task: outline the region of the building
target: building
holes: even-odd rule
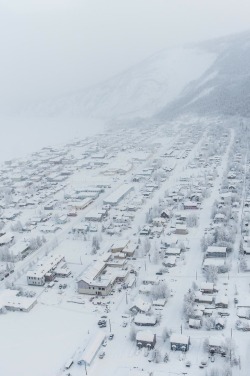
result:
[[[35,270],[27,272],[27,281],[28,285],[33,285],[42,286],[46,283],[45,282],[53,280],[56,275],[55,268],[61,263],[65,262],[65,260],[64,256],[60,255],[50,255],[43,259],[42,262],[38,263],[37,267]]]
[[[4,308],[11,311],[17,311],[28,312],[36,305],[37,301],[37,299],[33,297],[28,297],[20,296],[20,291],[16,290],[5,289],[1,291],[0,296],[0,311]]]
[[[185,352],[189,350],[190,342],[190,337],[185,335],[179,334],[172,334],[170,337],[170,346],[171,350],[176,351],[181,351]]]
[[[139,348],[145,347],[149,349],[153,349],[155,347],[156,341],[156,334],[154,334],[150,331],[149,330],[146,330],[142,331],[138,331],[136,335],[136,343]]]
[[[188,232],[187,225],[185,224],[176,224],[175,234],[178,235],[176,234],[180,235],[184,235],[188,234]]]
[[[226,344],[225,339],[223,336],[219,335],[217,336],[213,336],[209,337],[208,342],[209,352],[212,354],[217,353],[221,354],[225,351],[224,350]]]
[[[229,302],[228,296],[222,295],[217,295],[215,299],[215,307],[218,308],[228,308]]]
[[[192,210],[200,208],[198,207],[198,203],[194,201],[187,201],[188,202],[184,202],[183,206],[185,211],[186,210]]]
[[[99,331],[91,338],[83,352],[78,362],[79,365],[84,364],[90,366],[95,357],[100,349],[106,338],[105,332]]]
[[[107,197],[103,202],[105,205],[108,204],[112,206],[115,206],[134,189],[133,185],[131,185],[127,184],[129,185],[124,185],[120,187]]]
[[[199,329],[201,326],[201,320],[199,319],[191,319],[190,317],[189,322],[189,327],[195,329]]]
[[[210,246],[207,249],[206,254],[206,258],[224,258],[227,256],[227,249],[226,247]]]
[[[78,292],[82,294],[95,295],[105,296],[110,294],[112,289],[113,285],[118,282],[125,282],[129,274],[129,271],[121,268],[125,265],[124,260],[111,260],[109,256],[105,261],[101,260],[96,262],[89,267],[83,273],[78,279],[77,284]]]
[[[134,319],[134,323],[139,326],[155,326],[157,322],[156,318],[153,316],[146,316],[148,315],[138,313],[135,317]]]
[[[202,293],[206,293],[211,294],[215,292],[214,285],[214,283],[206,282],[202,282],[204,283],[201,283],[200,288],[200,290]]]

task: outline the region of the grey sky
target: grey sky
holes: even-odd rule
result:
[[[250,25],[250,0],[244,0],[21,0],[0,0],[0,44],[1,48],[0,71],[0,102],[8,104],[19,102],[26,103],[30,100],[48,99],[66,92],[76,90],[98,82],[115,74],[155,52],[164,48],[178,44],[206,39],[247,30]]]

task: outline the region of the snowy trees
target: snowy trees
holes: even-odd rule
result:
[[[15,222],[11,227],[11,230],[14,232],[18,232],[22,231],[23,227],[22,223],[19,221]]]
[[[183,311],[183,313],[186,320],[194,316],[194,308],[195,298],[195,294],[194,290],[190,289],[189,290],[184,296]]]
[[[203,320],[203,325],[205,329],[209,331],[210,330],[214,329],[215,327],[215,321],[213,317],[208,317]]]
[[[13,254],[12,254],[7,246],[3,246],[2,248],[1,246],[0,255],[0,259],[1,261],[14,262],[14,258]]]
[[[150,250],[151,248],[151,244],[149,239],[147,238],[146,237],[143,243],[143,248],[145,252],[146,255]]]
[[[31,250],[36,250],[41,247],[44,242],[46,241],[45,237],[42,237],[38,236],[34,238],[31,238],[29,242],[29,246]]]
[[[129,337],[130,341],[134,342],[136,340],[136,336],[137,332],[134,326],[131,326],[129,334]]]
[[[170,329],[166,327],[164,327],[162,331],[162,338],[164,343],[167,339],[169,339],[172,333],[171,329]]]
[[[191,213],[193,214],[189,214],[187,217],[186,222],[188,227],[197,227],[198,225],[198,218],[197,214]]]
[[[247,270],[247,263],[245,258],[243,257],[241,257],[240,260],[239,264],[240,270],[244,272],[245,271]]]
[[[170,295],[170,293],[167,285],[166,282],[160,282],[159,284],[155,285],[152,286],[151,293],[153,298],[156,299],[167,299]]]
[[[214,266],[215,265],[211,265],[204,268],[204,274],[206,278],[206,281],[209,282],[213,282],[213,283],[217,281],[218,277],[218,267]]]
[[[98,237],[95,235],[94,234],[92,241],[92,249],[91,254],[95,254],[98,252],[96,251],[100,249],[100,243]]]
[[[161,353],[159,349],[156,348],[152,350],[153,352],[153,359],[152,359],[154,363],[159,363],[161,360]]]

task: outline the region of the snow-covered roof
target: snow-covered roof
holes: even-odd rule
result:
[[[106,337],[105,333],[104,333],[101,331],[99,331],[91,338],[86,347],[82,355],[80,360],[88,365],[90,365],[95,356],[97,352],[101,346]]]
[[[219,347],[224,345],[225,343],[225,338],[221,335],[217,335],[219,336],[210,336],[209,339],[209,346],[214,347]]]
[[[188,345],[189,343],[189,337],[185,335],[181,334],[177,334],[173,333],[170,337],[170,343],[175,343],[184,344]]]
[[[207,249],[206,253],[208,254],[211,253],[217,253],[226,254],[227,247],[226,249],[226,247],[214,246],[209,246]]]
[[[137,324],[144,324],[155,325],[156,323],[156,318],[153,316],[148,316],[144,314],[139,313],[135,316],[134,321],[134,323]]]
[[[139,341],[151,343],[155,341],[154,340],[155,334],[154,335],[151,331],[147,330],[143,330],[145,331],[138,331],[136,335],[136,339],[139,343]]]
[[[62,261],[64,260],[64,256],[62,255],[50,255],[41,260],[43,261],[39,263],[38,263],[36,269],[32,271],[28,271],[27,273],[27,277],[34,277],[41,278],[52,269]]]

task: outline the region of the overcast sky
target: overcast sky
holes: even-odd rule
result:
[[[245,0],[0,0],[0,44],[1,48],[0,71],[0,102],[8,104],[20,102],[26,103],[31,100],[49,99],[60,94],[80,89],[103,80],[117,73],[157,51],[167,47],[210,38],[247,30],[250,25],[250,0]]]

